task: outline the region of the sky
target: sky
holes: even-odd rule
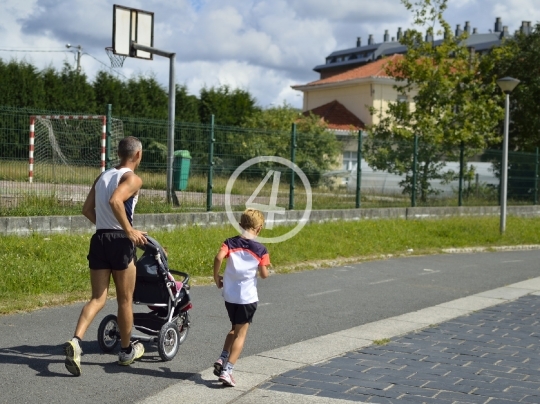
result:
[[[82,46],[81,68],[91,81],[99,70],[107,70],[123,79],[144,75],[154,76],[164,88],[168,88],[169,76],[169,59],[157,55],[151,61],[132,58],[126,59],[122,68],[112,70],[104,48],[112,45],[113,4],[154,12],[154,47],[166,52],[176,53],[175,67],[176,83],[187,86],[189,94],[199,95],[200,88],[224,85],[249,91],[255,98],[259,106],[265,108],[286,103],[298,108],[302,107],[302,93],[292,89],[291,85],[308,83],[320,77],[312,68],[325,62],[326,56],[335,51],[355,47],[357,37],[362,37],[362,44],[367,44],[368,35],[372,34],[376,43],[382,42],[385,29],[394,37],[399,26],[404,30],[412,27],[412,15],[399,0],[124,0],[0,0],[0,58],[7,62],[12,59],[28,61],[41,69],[51,66],[60,70],[65,62],[76,67],[75,47]],[[457,23],[463,27],[466,20],[482,34],[493,30],[496,17],[500,17],[511,33],[520,28],[522,20],[540,23],[540,0],[448,0],[448,8],[443,17],[455,28]]]

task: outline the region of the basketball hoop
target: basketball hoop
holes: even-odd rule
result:
[[[114,68],[121,68],[123,65],[124,61],[126,58],[126,56],[119,55],[115,54],[112,47],[106,47],[105,49],[107,54],[109,57],[111,63],[111,67]]]

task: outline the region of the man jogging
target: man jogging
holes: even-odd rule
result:
[[[109,287],[111,274],[116,287],[118,310],[117,316],[121,340],[118,364],[129,365],[144,354],[144,346],[140,343],[130,343],[133,320],[132,302],[136,276],[136,246],[146,244],[146,233],[133,228],[132,224],[134,211],[142,181],[134,172],[141,162],[142,154],[142,144],[137,138],[129,136],[121,140],[118,146],[119,165],[104,172],[96,179],[84,203],[82,212],[96,227],[96,232],[91,238],[88,256],[92,294],[91,300],[83,307],[72,339],[66,342],[64,346],[66,369],[75,376],[81,376],[81,353],[80,342],[96,315],[105,305]]]

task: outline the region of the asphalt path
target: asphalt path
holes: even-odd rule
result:
[[[409,312],[539,276],[540,250],[403,257],[283,275],[275,275],[259,282],[259,307],[249,333],[242,356],[248,356],[308,339]],[[72,335],[82,304],[40,310],[35,312],[0,317],[0,403],[48,403],[63,402],[91,403],[102,402],[131,403],[153,395],[180,380],[185,379],[211,366],[221,349],[224,337],[229,327],[220,291],[211,286],[192,288],[192,327],[186,341],[181,347],[175,359],[169,362],[162,362],[155,346],[147,345],[145,357],[129,368],[117,366],[117,355],[101,353],[96,340],[97,327],[104,316],[116,312],[116,303],[110,300],[88,331],[83,346],[82,376],[77,378],[68,374],[63,365],[62,344]],[[137,311],[145,311],[144,307],[137,306]]]

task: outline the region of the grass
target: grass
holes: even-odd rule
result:
[[[24,161],[0,161],[0,180],[9,181],[11,190],[0,189],[0,216],[26,216],[71,215],[80,213],[86,190],[93,182],[99,171],[98,167],[79,167],[49,166],[43,165],[35,168],[35,184],[30,192],[28,186],[28,163]],[[181,208],[174,207],[166,203],[164,198],[146,196],[140,199],[137,209],[137,213],[169,213],[206,210],[207,174],[202,170],[191,170],[185,193],[179,192],[177,194],[181,201]],[[313,209],[348,209],[355,208],[356,197],[355,192],[343,186],[336,186],[332,188],[322,185],[313,188]],[[387,194],[382,195],[377,190],[364,187],[361,193],[361,208],[407,207],[411,205],[410,197],[400,194],[391,195]],[[166,177],[164,169],[141,169],[137,171],[143,180],[143,190],[166,190]],[[231,195],[243,195],[246,201],[259,184],[260,179],[237,178],[231,191]],[[464,206],[486,206],[497,205],[497,195],[481,193],[464,199]],[[431,197],[425,202],[417,200],[418,206],[458,206],[457,196],[447,198]],[[229,179],[228,175],[214,173],[212,190],[214,195],[224,194]],[[297,178],[295,182],[295,209],[303,209],[306,204],[306,194],[301,181]],[[279,182],[278,206],[288,206],[290,185],[285,181]],[[66,195],[66,191],[55,191],[55,184],[60,187],[67,184],[83,186]],[[259,195],[267,200],[273,187],[271,178],[262,189]],[[521,201],[508,200],[510,205],[531,204],[532,201]],[[212,210],[224,210],[223,204],[216,204]],[[198,193],[197,198],[187,193]]]
[[[391,340],[387,338],[383,338],[385,339],[375,340],[373,342],[374,344],[379,346],[383,346],[388,344],[392,341]]]
[[[502,237],[499,233],[499,219],[495,217],[488,218],[474,217],[431,220],[368,220],[357,222],[336,222],[308,225],[296,236],[284,243],[267,245],[275,273],[284,273],[371,259],[379,259],[392,255],[411,255],[407,251],[412,249],[414,254],[427,254],[438,253],[445,248],[531,244],[540,244],[540,218],[518,218],[510,216],[507,220],[507,231]],[[89,281],[86,256],[91,235],[58,235],[46,236],[35,234],[28,237],[5,236],[0,238],[0,266],[2,270],[0,277],[0,313],[3,314],[78,301],[87,297],[89,292]],[[214,257],[224,239],[235,234],[231,226],[211,228],[191,227],[170,232],[158,231],[151,233],[169,251],[169,263],[171,268],[187,272],[193,277],[193,285],[211,284]],[[279,227],[271,230],[264,230],[263,236],[270,237],[288,232],[289,227]]]

